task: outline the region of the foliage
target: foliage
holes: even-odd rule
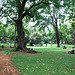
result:
[[[55,30],[53,28],[52,30],[48,32],[48,36],[51,44],[51,42],[56,42]]]
[[[73,43],[73,28],[71,26],[69,27],[66,25],[61,25],[60,29],[59,27],[60,35],[60,39],[61,41],[65,41],[65,43],[69,43],[69,44]]]
[[[8,42],[6,41],[11,40],[15,41],[14,40],[14,36],[15,36],[14,30],[14,26],[9,26],[9,28],[7,24],[2,24],[0,21],[0,29],[1,27],[0,32],[0,41]]]
[[[49,37],[45,37],[44,40],[45,45],[46,44],[49,43]]]
[[[38,44],[41,43],[43,36],[42,38],[42,33],[37,29],[39,28],[34,27],[36,28],[30,27],[29,31],[30,30],[29,40],[30,38],[30,43],[34,44]]]

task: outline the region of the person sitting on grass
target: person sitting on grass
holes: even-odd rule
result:
[[[71,51],[68,51],[68,54],[74,54],[74,46],[73,48],[72,46]]]
[[[4,45],[2,45],[2,48],[4,48]]]
[[[66,49],[66,46],[63,46],[63,49]]]
[[[13,48],[12,44],[11,46],[10,44],[10,48]]]
[[[72,47],[71,50],[71,54],[74,54],[74,47]]]

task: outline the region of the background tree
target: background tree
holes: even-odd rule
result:
[[[44,43],[46,44],[46,47],[49,42],[50,44],[49,38],[50,37],[45,37],[44,39]]]
[[[10,37],[7,35],[7,25],[4,25],[1,21],[0,24],[0,41],[5,42],[8,40],[6,39]]]
[[[68,25],[61,25],[61,29],[59,26],[60,38],[60,39],[62,43],[65,42],[67,44],[72,44],[73,41],[72,34],[73,36],[72,32],[73,34],[73,29],[72,28],[67,26]]]
[[[14,31],[15,27],[13,25],[9,25],[9,26],[6,24],[4,24],[0,22],[0,29],[1,27],[0,32],[0,41],[4,41],[6,44],[6,42],[10,42],[10,40],[14,41],[14,40],[15,32],[14,34],[15,29]]]
[[[32,44],[40,44],[43,39],[42,32],[38,30],[40,29],[35,27],[30,27],[29,29],[30,33],[29,38],[31,47],[32,46],[34,45]]]
[[[67,15],[68,13],[68,19],[66,20],[69,20],[71,24],[71,25],[73,28],[73,35],[72,35],[74,39],[74,42],[73,42],[75,46],[75,33],[74,35],[75,29],[75,4],[74,0],[71,0],[69,4],[66,8],[67,13],[66,11]]]
[[[41,21],[39,20],[36,25],[37,27],[39,22],[40,23],[39,26],[43,27],[41,28],[46,28],[46,26],[49,30],[49,26],[52,25],[55,31],[56,41],[57,39],[57,44],[58,48],[60,45],[60,41],[58,27],[58,17],[59,13],[58,15],[58,10],[55,9],[57,8],[53,5],[51,6],[46,8],[45,12],[44,10],[45,14],[44,16],[43,14],[43,19],[42,17]],[[45,15],[46,15],[46,16],[45,17]]]

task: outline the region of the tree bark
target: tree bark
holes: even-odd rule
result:
[[[24,50],[26,48],[25,39],[25,34],[23,30],[22,21],[23,20],[17,20],[17,27],[18,39],[18,43],[17,50]]]
[[[46,45],[47,47],[47,42]]]
[[[60,47],[60,42],[59,33],[57,25],[55,29],[56,34],[57,46],[58,47]]]
[[[74,32],[74,48],[75,46],[75,30]]]
[[[16,47],[16,24],[15,26],[15,32],[14,43],[14,47]]]

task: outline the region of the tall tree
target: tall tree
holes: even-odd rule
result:
[[[44,0],[39,1],[31,0],[7,0],[7,2],[4,0],[3,1],[3,5],[2,6],[4,7],[1,8],[2,12],[0,13],[5,13],[0,15],[3,16],[7,17],[8,20],[16,23],[18,36],[18,45],[17,50],[23,50],[27,51],[27,49],[25,43],[25,33],[23,29],[23,22],[22,21],[25,16],[26,18],[26,19],[30,20],[31,17],[32,19],[34,15],[38,13],[38,9],[43,8],[41,7],[46,7],[43,5],[44,3],[43,4]],[[29,8],[27,5],[25,4],[29,4]]]
[[[59,38],[59,31],[58,31],[58,17],[59,17],[59,12],[58,12],[59,10],[55,7],[55,5],[53,4],[45,9],[45,15],[43,15],[43,17],[40,22],[40,20],[37,22],[36,27],[39,24],[39,26],[42,26],[42,28],[46,28],[47,27],[49,29],[50,25],[52,25],[55,31],[56,40],[58,40],[56,41],[57,42],[57,47],[60,47],[60,38]],[[40,23],[40,24],[39,23]]]

